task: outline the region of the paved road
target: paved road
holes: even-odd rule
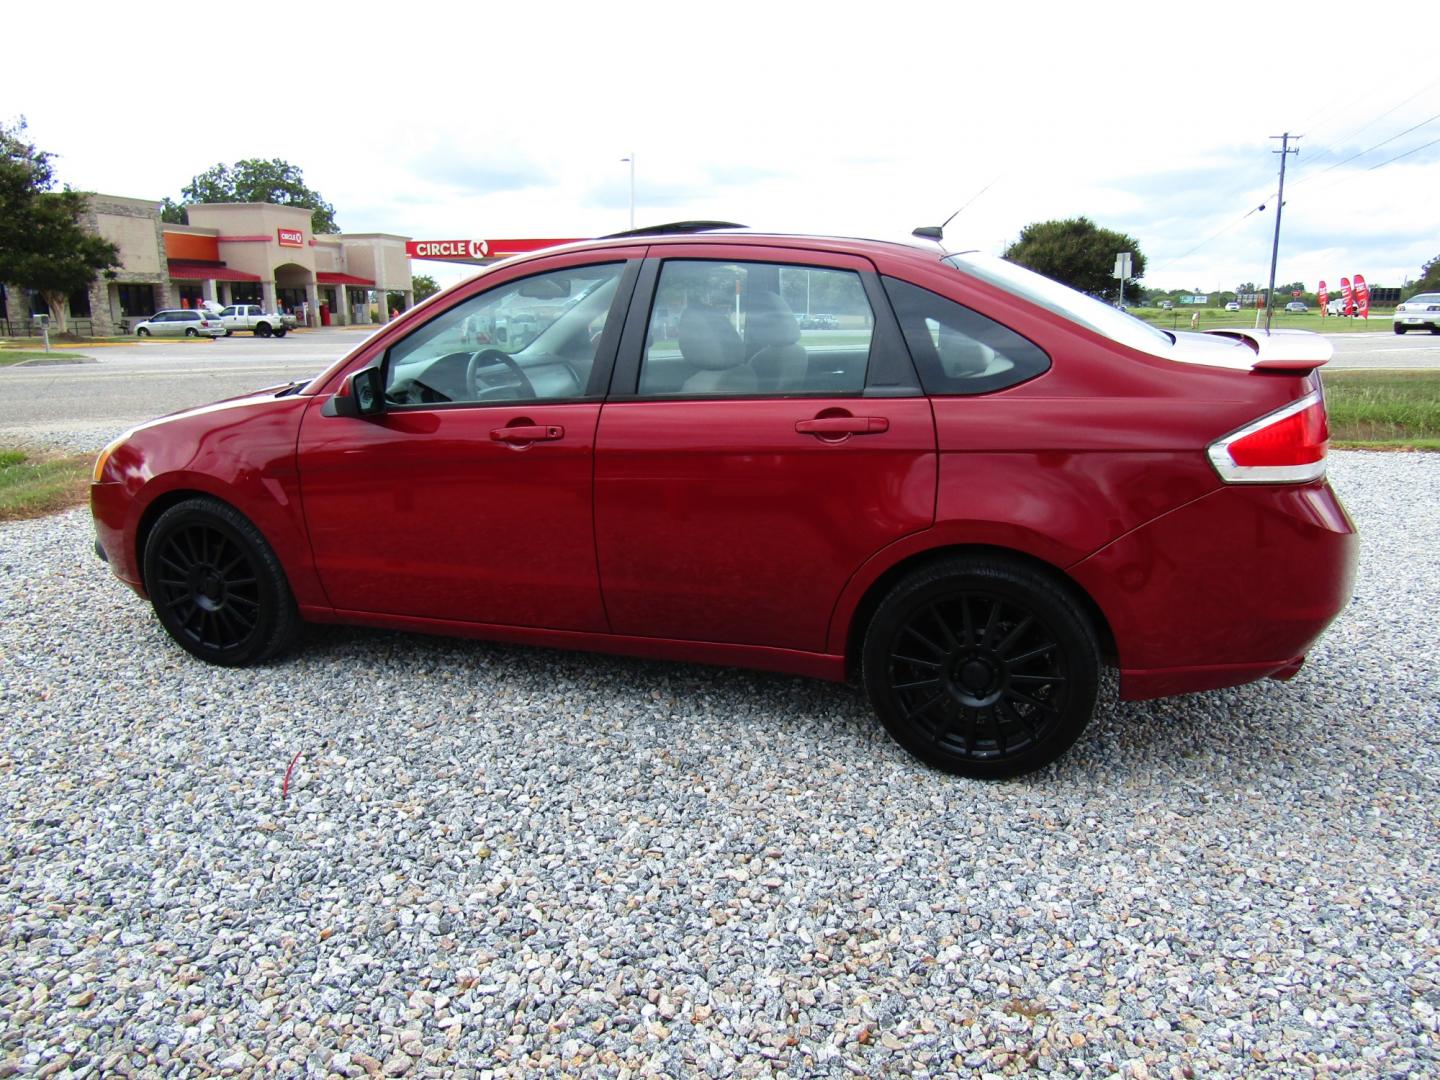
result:
[[[361,344],[369,334],[363,331],[329,329],[293,333],[282,339],[255,339],[244,335],[213,341],[140,342],[87,349],[95,364],[0,367],[0,442],[25,441],[95,450],[126,427],[169,412],[316,373]],[[1425,334],[1396,335],[1386,332],[1330,336],[1336,350],[1331,368],[1440,368],[1440,336]]]
[[[284,339],[258,339],[238,335],[227,339],[141,343],[74,349],[94,358],[95,363],[0,367],[0,441],[36,441],[84,450],[96,449],[124,428],[165,413],[239,394],[261,387],[315,374],[364,342],[368,332],[330,329],[288,334]],[[56,350],[56,358],[67,356],[67,350]]]

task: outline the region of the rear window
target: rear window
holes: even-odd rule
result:
[[[1001,258],[973,252],[948,255],[943,261],[961,271],[1053,312],[1096,333],[1136,349],[1160,356],[1168,356],[1175,339],[1171,335],[1103,302]]]
[[[984,315],[930,291],[897,279],[886,277],[882,279],[927,395],[978,395],[1012,386],[1046,371],[1050,365],[1050,357],[1034,343]]]

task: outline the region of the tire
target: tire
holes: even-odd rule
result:
[[[139,327],[136,332],[137,337],[151,337],[151,331],[143,327]]]
[[[187,328],[185,332],[185,336],[189,338],[194,338],[198,337],[198,331],[193,328]]]
[[[259,337],[271,337],[271,326],[267,323],[260,323],[254,329],[254,336]]]
[[[228,337],[233,336],[233,330],[229,329],[226,329],[224,335],[227,339]]]
[[[277,328],[272,332],[274,337],[279,338],[283,338],[289,330],[285,328]]]
[[[282,566],[258,529],[233,507],[210,497],[195,497],[176,504],[162,514],[150,532],[143,555],[143,577],[157,617],[174,640],[197,658],[222,666],[244,666],[276,657],[292,644],[299,630],[299,617]]]
[[[1393,327],[1395,335],[1403,335],[1406,331],[1407,328],[1401,325],[1397,324]]]
[[[947,772],[976,779],[1004,779],[1040,769],[1059,758],[1078,738],[1093,715],[1101,663],[1095,631],[1073,598],[1058,583],[1034,569],[998,558],[952,558],[924,567],[898,583],[880,603],[869,624],[861,655],[865,689],[881,722],[896,742],[922,761]]]

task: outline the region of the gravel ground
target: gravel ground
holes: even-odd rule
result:
[[[789,678],[353,630],[314,631],[299,655],[262,671],[206,669],[169,644],[149,612],[92,557],[86,513],[0,527],[0,1076],[407,1075],[786,1076],[1012,1074],[1030,1069],[1079,1076],[1434,1076],[1440,1072],[1440,940],[1437,919],[1440,455],[1335,454],[1331,473],[1365,535],[1357,598],[1295,680],[1137,705],[1110,703],[1066,759],[1035,778],[993,785],[929,772],[887,741],[853,690]]]

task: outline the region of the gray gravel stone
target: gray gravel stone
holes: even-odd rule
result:
[[[613,1076],[1009,1075],[1029,1070],[1091,1076],[1434,1075],[1440,1072],[1440,930],[1436,919],[1440,695],[1440,455],[1334,454],[1331,475],[1364,533],[1357,597],[1294,680],[1136,705],[1109,701],[1070,755],[1039,776],[994,785],[931,773],[889,743],[854,690],[791,678],[346,629],[315,630],[295,657],[259,670],[208,669],[171,645],[148,610],[92,556],[85,512],[0,528],[0,1075]],[[287,764],[299,752],[287,799],[279,793]]]

